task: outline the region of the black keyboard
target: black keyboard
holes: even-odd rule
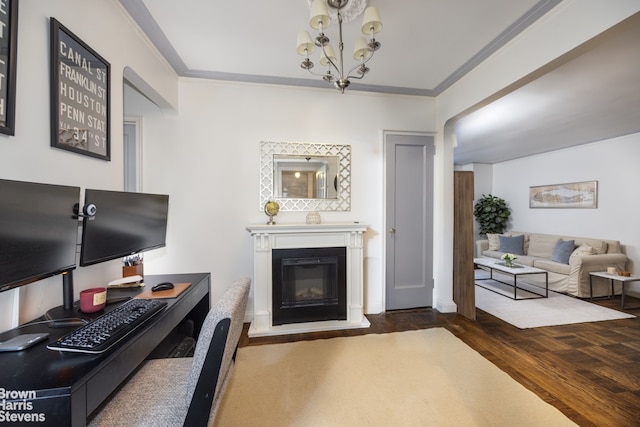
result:
[[[131,299],[115,309],[101,316],[89,323],[49,344],[47,348],[54,350],[98,354],[108,350],[166,307],[167,302],[156,299]]]

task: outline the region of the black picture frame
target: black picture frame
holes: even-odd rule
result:
[[[16,89],[17,34],[18,34],[18,0],[4,0],[4,7],[0,7],[0,88],[0,133],[13,136],[15,133],[15,111]]]
[[[51,62],[51,146],[81,154],[109,161],[110,157],[110,64],[52,16],[50,20]]]

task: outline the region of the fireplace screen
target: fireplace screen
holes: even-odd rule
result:
[[[337,272],[338,257],[322,257],[320,258],[302,258],[286,259],[282,261],[283,279],[283,284],[282,306],[289,307],[308,305],[337,304],[337,282],[335,279]]]
[[[342,247],[330,248],[278,249],[272,251],[273,265],[273,280],[272,284],[273,298],[273,325],[292,323],[326,320],[346,320],[346,248]]]

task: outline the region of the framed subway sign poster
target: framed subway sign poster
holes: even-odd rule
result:
[[[50,21],[51,39],[51,146],[104,160],[110,160],[110,64],[53,17]]]
[[[18,20],[18,0],[5,0],[0,2],[0,133],[11,135],[15,134],[15,113],[16,79],[17,32]]]

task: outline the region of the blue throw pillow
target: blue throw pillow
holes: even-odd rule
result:
[[[500,252],[509,253],[516,255],[524,255],[523,249],[524,239],[524,235],[514,236],[513,237],[500,235],[499,238],[500,248]]]
[[[575,241],[573,240],[564,241],[560,239],[557,243],[552,254],[551,259],[553,261],[565,264],[569,264],[569,259],[575,248]]]

